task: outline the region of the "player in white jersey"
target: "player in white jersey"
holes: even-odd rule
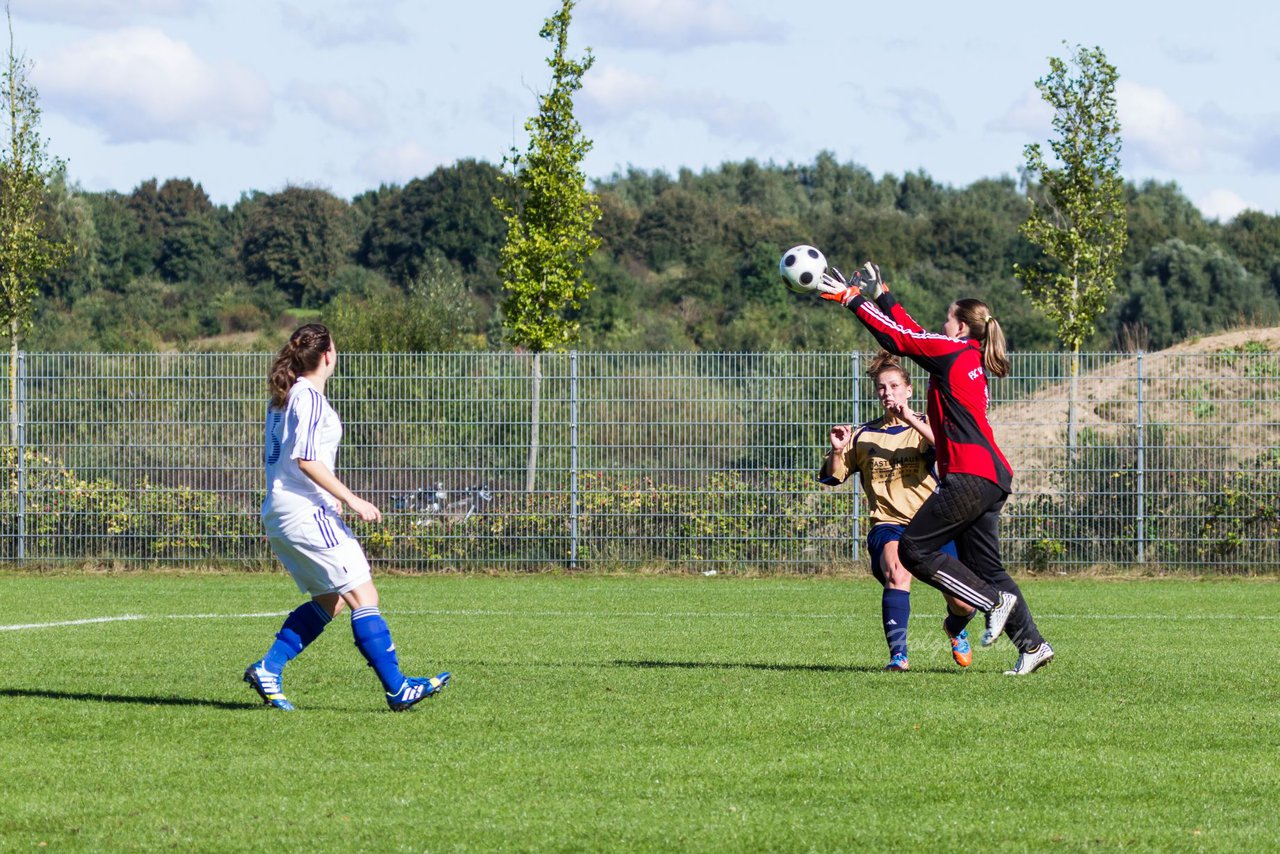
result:
[[[379,598],[364,551],[340,515],[344,504],[364,521],[381,521],[380,509],[353,493],[335,474],[337,449],[342,436],[342,422],[323,394],[326,383],[336,367],[337,352],[327,327],[309,323],[297,329],[275,359],[269,377],[272,398],[266,415],[263,458],[268,490],[260,512],[272,550],[310,600],[289,614],[267,653],[245,671],[244,678],[269,706],[288,711],[295,709],[282,692],[282,668],[316,638],[345,605],[352,609],[351,625],[355,643],[384,686],[388,707],[401,712],[443,689],[451,677],[447,671],[429,678],[403,676],[390,632],[379,611]]]

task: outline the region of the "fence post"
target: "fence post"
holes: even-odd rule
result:
[[[17,355],[15,400],[17,406],[16,417],[17,421],[15,433],[16,443],[17,489],[17,559],[21,561],[26,559],[26,533],[25,528],[26,512],[25,419],[26,383],[25,353],[19,351]]]
[[[852,558],[856,563],[860,555],[860,515],[861,511],[860,492],[861,477],[856,474],[850,478],[853,484],[853,500],[851,550]],[[862,408],[860,374],[861,356],[860,352],[854,352],[851,359],[852,373],[852,399],[854,407],[854,415],[852,422],[855,428],[862,420]]]
[[[570,428],[569,432],[570,454],[570,544],[569,569],[577,568],[578,539],[578,372],[577,351],[573,349],[570,353]]]
[[[1140,349],[1137,353],[1137,389],[1136,412],[1137,429],[1136,456],[1136,553],[1137,561],[1140,566],[1145,562],[1145,451],[1146,440],[1144,418],[1144,396],[1143,353]]]

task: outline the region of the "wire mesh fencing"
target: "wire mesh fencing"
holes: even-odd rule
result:
[[[355,491],[383,508],[382,524],[351,523],[375,563],[408,570],[588,568],[821,572],[865,564],[866,509],[855,478],[840,488],[821,487],[815,479],[832,423],[862,423],[880,412],[865,370],[871,354],[453,353],[445,354],[344,354],[326,392],[345,423],[338,473]],[[991,419],[1016,481],[1001,524],[1005,559],[1012,566],[1068,571],[1100,566],[1270,572],[1280,568],[1280,524],[1275,507],[1280,478],[1280,355],[1248,346],[1202,354],[1014,354],[1012,376],[991,382]],[[241,563],[271,560],[257,515],[264,491],[261,460],[267,354],[28,354],[0,374],[9,414],[4,459],[8,477],[0,499],[0,559],[12,562],[80,561]],[[917,408],[923,408],[927,379],[911,366]]]

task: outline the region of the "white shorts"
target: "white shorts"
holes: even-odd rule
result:
[[[310,596],[347,592],[371,580],[370,566],[361,546],[339,514],[327,508],[317,508],[311,513],[282,518],[263,519],[271,548],[293,578],[301,592]]]

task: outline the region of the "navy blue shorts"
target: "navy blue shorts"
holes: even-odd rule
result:
[[[870,553],[871,563],[871,570],[874,576],[883,586],[886,582],[886,576],[881,566],[881,560],[884,547],[887,543],[900,541],[906,526],[886,523],[875,525],[867,536],[867,546]],[[954,542],[948,542],[942,546],[941,550],[952,557],[958,557]]]

